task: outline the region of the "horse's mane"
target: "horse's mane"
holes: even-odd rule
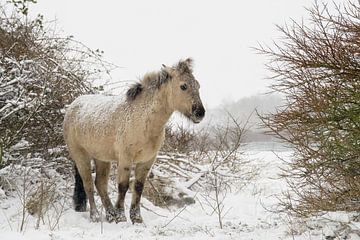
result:
[[[171,75],[167,72],[166,67],[165,67],[160,70],[161,71],[147,73],[143,78],[143,79],[138,82],[137,82],[130,86],[130,87],[127,91],[126,96],[128,101],[132,101],[136,99],[144,90],[144,89],[149,90],[153,90],[158,89],[165,83],[166,83],[171,80]],[[192,58],[191,60],[190,58],[183,61],[179,61],[177,65],[172,68],[175,69],[180,72],[180,74],[188,73],[192,73]]]
[[[143,79],[136,83],[131,86],[128,90],[126,94],[127,98],[127,100],[132,101],[136,99],[136,97],[140,95],[143,91],[145,89],[149,90],[154,89],[159,89],[161,85],[167,82],[171,79],[171,76],[163,69],[160,71],[147,73],[143,78]]]

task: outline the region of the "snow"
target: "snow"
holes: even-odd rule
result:
[[[118,122],[113,120],[115,115],[119,116],[119,111],[122,112],[121,116],[128,116],[129,113],[123,96],[111,96],[96,94],[98,95],[83,95],[77,98],[73,103],[69,105],[66,111],[65,119],[65,123],[69,125],[78,125],[81,130],[87,133],[89,129],[96,129],[96,133],[102,135],[115,134],[112,132],[113,126]],[[69,119],[66,115],[74,115],[76,119]]]
[[[286,188],[286,183],[277,176],[283,163],[276,156],[272,151],[247,149],[246,153],[252,164],[260,168],[260,175],[244,188],[237,192],[228,193],[225,199],[224,205],[228,212],[223,221],[223,230],[219,226],[217,216],[209,214],[211,209],[202,201],[201,194],[197,195],[196,203],[180,208],[161,208],[156,206],[142,197],[142,215],[145,223],[133,225],[129,222],[116,224],[104,222],[94,223],[90,221],[88,212],[82,213],[75,212],[72,208],[71,199],[71,189],[67,185],[66,180],[56,181],[58,185],[62,186],[59,202],[64,201],[64,209],[56,226],[55,208],[51,208],[39,225],[39,229],[36,229],[37,216],[28,215],[25,219],[24,231],[20,232],[22,206],[21,199],[14,194],[9,194],[5,197],[5,192],[0,190],[0,240],[30,240],[55,239],[59,240],[80,239],[118,239],[135,240],[168,239],[174,240],[181,239],[217,239],[221,240],[232,239],[285,239],[334,239],[336,232],[344,223],[348,223],[348,228],[344,229],[349,239],[359,239],[360,224],[351,220],[349,213],[328,213],[322,218],[312,219],[306,223],[312,225],[312,230],[300,230],[301,223],[295,223],[300,235],[290,235],[289,226],[284,215],[270,210],[278,203],[278,197]],[[288,160],[291,156],[292,151],[279,151],[275,153]],[[126,194],[126,208],[128,211],[131,196]],[[116,200],[116,194],[113,190],[111,198]],[[100,201],[97,197],[97,203],[100,207]],[[5,172],[4,168],[0,175]]]
[[[72,105],[76,107],[80,106],[80,110],[81,118],[85,118],[85,119],[89,117],[95,116],[95,118],[106,118],[107,114],[115,113],[116,108],[120,106],[118,105],[124,104],[124,99],[120,96],[93,95],[82,95],[82,96],[78,98],[74,101]],[[105,117],[102,115],[106,115]]]
[[[11,150],[20,150],[26,148],[30,146],[29,142],[23,139],[20,140],[20,141],[11,147]]]

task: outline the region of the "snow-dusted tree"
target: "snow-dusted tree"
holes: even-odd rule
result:
[[[290,162],[283,175],[288,181],[292,190],[286,208],[301,215],[305,215],[324,210],[360,210],[360,68],[360,4],[357,0],[331,8],[327,5],[315,4],[309,11],[310,21],[300,22],[293,22],[287,26],[278,28],[283,35],[282,40],[275,44],[275,48],[267,47],[260,47],[259,51],[270,58],[269,68],[274,74],[275,83],[271,86],[275,91],[283,93],[286,97],[287,103],[275,113],[262,117],[264,124],[269,128],[280,138],[293,146],[295,150],[294,159]]]
[[[102,61],[100,51],[92,51],[71,37],[59,37],[55,31],[55,26],[53,22],[46,23],[41,15],[31,20],[28,14],[28,2],[35,2],[31,0],[22,0],[20,1],[0,1],[0,133],[0,149],[6,151],[21,140],[28,142],[31,147],[25,151],[45,153],[48,148],[60,145],[63,143],[61,130],[64,106],[69,103],[78,95],[95,91],[90,83],[98,73],[111,67]]]

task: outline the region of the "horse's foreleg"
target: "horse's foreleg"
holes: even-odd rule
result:
[[[126,193],[128,190],[129,186],[130,168],[130,164],[126,164],[118,163],[118,198],[116,203],[117,215],[115,221],[118,222],[124,222],[126,221],[124,202],[125,197]]]
[[[95,185],[99,194],[101,198],[102,203],[106,211],[106,218],[108,222],[111,222],[115,220],[113,216],[115,215],[115,210],[109,197],[108,192],[108,182],[111,164],[110,162],[105,162],[97,160],[95,161],[96,169],[96,174]]]
[[[71,152],[71,155],[76,164],[76,166],[81,177],[84,189],[88,198],[90,207],[90,217],[92,221],[98,221],[100,217],[98,216],[100,216],[96,208],[94,197],[94,187],[93,180],[91,174],[91,164],[90,157],[86,155],[86,154],[79,151],[80,152]]]
[[[156,158],[154,158],[150,160],[150,161],[142,163],[138,163],[136,166],[135,171],[135,177],[134,186],[131,205],[130,210],[130,218],[133,224],[136,223],[141,223],[144,221],[143,220],[140,213],[140,201],[144,186],[145,181],[149,171],[155,159]]]

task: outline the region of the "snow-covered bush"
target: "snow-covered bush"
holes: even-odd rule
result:
[[[0,152],[9,152],[12,146],[21,140],[29,142],[27,149],[22,149],[22,153],[36,152],[46,154],[49,149],[63,144],[61,129],[65,105],[69,103],[78,95],[96,91],[90,84],[101,72],[107,71],[110,65],[102,61],[100,51],[92,51],[71,37],[61,37],[55,32],[53,23],[44,22],[42,15],[32,19],[28,16],[28,3],[33,1],[25,0],[21,1],[15,1],[11,4],[7,1],[0,1],[0,133]],[[0,155],[4,158],[4,154]]]

